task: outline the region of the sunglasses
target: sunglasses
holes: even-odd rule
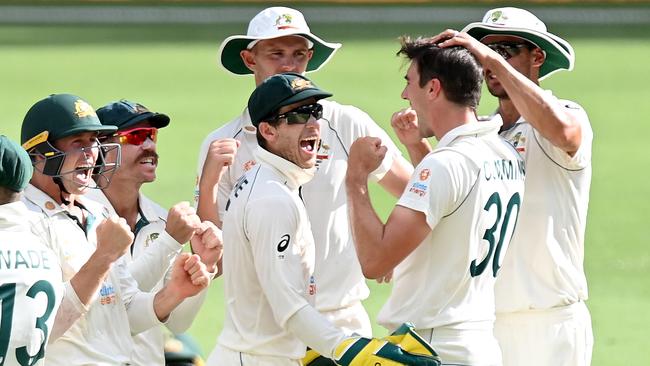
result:
[[[530,49],[530,45],[527,43],[497,42],[495,43],[487,44],[488,47],[493,50],[506,60],[507,60],[520,54],[522,49],[525,48]]]
[[[144,143],[148,137],[150,139],[155,143],[157,141],[157,137],[158,129],[153,127],[141,127],[115,133],[113,136],[117,137],[121,145],[127,144],[136,145],[140,145]]]
[[[317,103],[312,104],[304,105],[292,110],[278,115],[271,120],[273,121],[277,121],[281,119],[286,119],[287,124],[306,124],[312,116],[317,120],[322,118],[323,110],[323,106]]]

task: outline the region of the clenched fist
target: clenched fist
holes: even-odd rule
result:
[[[240,145],[240,141],[230,138],[216,140],[211,143],[207,152],[206,158],[201,175],[200,186],[215,186],[219,181],[226,167],[227,167],[233,164],[237,150]]]
[[[97,247],[96,252],[106,256],[112,263],[126,253],[128,249],[134,240],[134,236],[124,218],[119,217],[115,215],[112,215],[104,220],[96,227],[97,243]]]
[[[209,272],[214,273],[219,269],[217,267],[223,253],[223,244],[222,231],[211,222],[207,221],[203,221],[191,239],[191,245],[193,253],[197,254],[206,266]]]
[[[173,237],[179,243],[183,244],[189,241],[197,228],[199,228],[201,222],[194,209],[190,206],[188,202],[180,202],[172,207],[168,212],[167,221],[165,229],[169,235]]]
[[[417,144],[422,140],[418,125],[418,120],[416,112],[410,108],[406,108],[394,113],[391,118],[391,125],[401,143],[406,146]]]
[[[387,148],[381,144],[381,139],[374,137],[360,137],[351,146],[348,161],[348,174],[354,173],[367,178],[370,173],[378,168],[383,160],[387,151]]]

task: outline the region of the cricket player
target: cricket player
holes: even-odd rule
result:
[[[56,314],[64,294],[61,270],[57,257],[33,231],[43,226],[38,215],[28,210],[20,199],[21,193],[27,185],[32,174],[32,166],[29,157],[21,146],[0,134],[0,279],[0,301],[2,305],[2,312],[0,316],[0,364],[15,365],[42,365]]]
[[[24,201],[31,210],[45,215],[50,223],[48,227],[53,239],[47,244],[59,256],[65,281],[82,271],[90,271],[103,280],[95,299],[84,303],[88,305],[87,313],[49,347],[45,362],[49,365],[90,364],[134,364],[132,335],[164,323],[174,309],[186,298],[197,294],[209,284],[210,276],[197,255],[180,254],[175,262],[171,280],[157,293],[146,293],[138,290],[136,281],[130,276],[123,254],[134,238],[124,219],[108,216],[105,207],[82,196],[96,182],[106,183],[111,169],[119,160],[119,154],[111,153],[120,147],[115,144],[99,144],[97,137],[115,131],[115,126],[102,126],[93,108],[80,97],[69,94],[53,94],[35,103],[25,115],[21,131],[23,146],[31,155],[35,173],[25,191]],[[93,269],[83,265],[99,251],[100,262]],[[119,248],[105,254],[107,246]],[[187,220],[190,224],[199,219],[195,217]],[[106,160],[115,155],[116,161]]]
[[[540,80],[562,69],[573,70],[575,52],[567,41],[547,31],[545,24],[529,11],[516,8],[499,8],[488,11],[481,22],[472,23],[446,44],[466,46],[483,64],[488,89],[500,102],[494,117],[504,120],[501,135],[511,142],[522,155],[527,164],[526,199],[522,206],[518,225],[496,286],[497,315],[495,333],[502,349],[505,365],[590,365],[593,343],[590,314],[585,304],[588,294],[584,265],[584,242],[591,176],[591,162],[593,133],[586,112],[576,103],[560,99],[538,85]]]
[[[497,134],[501,125],[498,121],[478,123],[476,113],[483,79],[480,65],[468,51],[460,47],[442,48],[427,40],[404,38],[399,52],[411,61],[406,76],[407,84],[402,94],[419,118],[420,138],[435,136],[438,141],[436,148],[419,163],[406,189],[384,225],[371,205],[368,193],[367,176],[382,160],[386,150],[379,139],[370,137],[357,140],[351,149],[346,181],[352,227],[357,251],[364,274],[369,278],[376,278],[394,269],[394,285],[390,296],[378,315],[378,322],[391,331],[408,319],[439,354],[443,365],[501,365],[501,355],[493,331],[495,312],[494,286],[515,226],[523,198],[525,169],[523,161],[512,146]]]
[[[208,361],[208,365],[301,365],[306,345],[340,365],[374,365],[383,363],[393,365],[438,365],[435,354],[423,340],[412,334],[410,345],[417,347],[419,355],[412,354],[391,341],[364,338],[339,329],[313,308],[313,299],[319,296],[319,285],[314,276],[314,241],[308,216],[300,194],[302,185],[312,178],[316,170],[317,148],[320,143],[320,125],[318,121],[322,116],[322,105],[315,102],[332,95],[319,89],[308,79],[297,73],[286,73],[272,76],[257,87],[249,99],[248,106],[252,123],[256,128],[259,147],[254,153],[258,163],[240,178],[226,203],[224,219],[224,285],[227,313],[217,346]]]
[[[381,165],[369,176],[396,197],[402,194],[413,168],[404,158],[385,132],[364,112],[355,107],[326,100],[319,100],[323,108],[320,133],[321,144],[312,147],[316,150],[317,168],[313,179],[302,187],[301,194],[309,216],[316,245],[315,277],[319,284],[319,296],[316,300],[316,308],[337,326],[369,337],[372,332],[368,316],[361,302],[368,297],[369,291],[358,263],[348,223],[344,179],[350,145],[360,136],[379,136],[389,150]],[[220,63],[228,71],[237,75],[253,74],[256,86],[275,73],[290,72],[303,73],[317,70],[327,63],[341,44],[326,42],[312,34],[302,14],[292,8],[272,7],[263,10],[250,21],[247,34],[228,37],[221,45],[219,56]],[[198,212],[201,217],[220,224],[228,197],[239,177],[258,163],[254,153],[258,146],[256,127],[252,124],[249,109],[244,109],[241,115],[210,134],[203,142],[199,158],[198,177]]]
[[[141,184],[154,182],[159,158],[156,149],[158,130],[167,126],[171,119],[165,114],[152,112],[140,103],[124,100],[108,103],[96,111],[100,122],[106,126],[117,126],[117,132],[102,139],[101,143],[118,143],[121,148],[121,165],[112,177],[110,185],[102,190],[90,190],[86,196],[104,205],[110,212],[125,219],[135,238],[125,258],[129,271],[142,291],[159,291],[170,278],[172,266],[182,248],[183,241],[191,236],[193,251],[201,257],[209,272],[217,272],[217,263],[221,254],[220,230],[210,222],[203,223],[195,230],[195,223],[189,224],[185,221],[198,218],[187,202],[177,204],[167,212],[140,192]],[[134,342],[133,362],[144,365],[165,365],[164,350],[165,335],[161,327],[155,327],[133,336]],[[190,327],[205,299],[207,288],[197,295],[186,299],[173,311],[165,325],[173,333],[182,333]],[[114,160],[109,156],[108,161]]]

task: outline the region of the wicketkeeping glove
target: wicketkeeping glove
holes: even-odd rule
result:
[[[405,323],[396,331],[389,336],[383,339],[356,337],[347,338],[336,347],[334,354],[334,359],[337,364],[343,366],[399,366],[403,365],[422,366],[439,366],[441,363],[440,359],[430,345],[415,332],[413,327],[410,323]]]
[[[313,349],[308,348],[305,357],[302,358],[302,365],[307,366],[336,366],[336,363],[330,359],[325,357],[321,355]]]

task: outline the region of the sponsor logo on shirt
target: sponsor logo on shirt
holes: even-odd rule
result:
[[[109,283],[104,282],[100,290],[100,298],[99,300],[101,305],[107,305],[112,304],[116,302],[116,298],[115,291],[112,285]]]
[[[410,186],[409,192],[419,195],[421,197],[423,197],[428,189],[428,185],[422,184],[423,183],[414,182],[411,187]]]
[[[316,293],[316,288],[315,279],[313,275],[311,277],[310,275],[308,290],[309,295],[315,295]]]
[[[526,151],[526,140],[527,140],[525,136],[523,136],[522,132],[519,132],[513,136],[510,140],[511,143],[515,148],[518,152],[523,153]]]
[[[281,239],[277,245],[278,259],[284,259],[286,255],[282,254],[288,247],[290,243],[291,238],[289,234],[285,234],[283,235],[282,235]]]
[[[328,144],[322,143],[321,143],[317,152],[316,159],[316,164],[317,170],[324,161],[325,160],[329,160],[330,156],[330,148]]]
[[[249,160],[243,164],[243,167],[244,171],[248,171],[249,170],[255,165],[256,165],[256,161],[254,160]]]
[[[151,233],[145,240],[144,246],[147,247],[155,240],[159,237],[160,234],[156,232],[155,233]]]
[[[419,179],[422,181],[424,181],[428,179],[430,175],[430,170],[428,169],[424,169],[420,171],[419,175]]]

